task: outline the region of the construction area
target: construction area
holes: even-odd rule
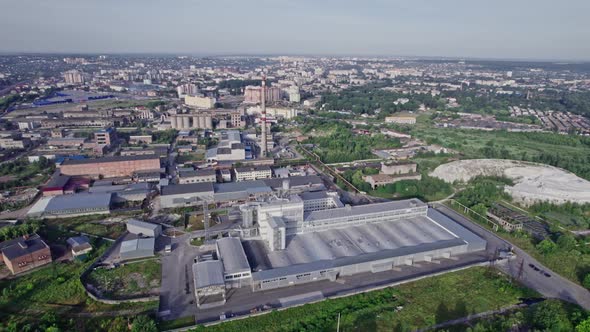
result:
[[[466,182],[478,176],[494,176],[510,178],[515,184],[504,188],[512,196],[515,201],[525,206],[544,201],[559,204],[567,202],[582,203],[590,203],[590,182],[562,169],[546,165],[520,161],[496,159],[474,159],[470,160],[460,160],[438,166],[430,175],[451,183],[456,182]]]

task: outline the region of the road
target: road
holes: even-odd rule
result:
[[[437,207],[437,210],[455,220],[459,223],[473,232],[484,238],[490,243],[499,248],[511,246],[517,258],[504,261],[496,265],[499,269],[516,279],[524,285],[535,290],[544,296],[550,298],[556,298],[579,305],[585,309],[590,311],[590,292],[581,286],[559,275],[543,265],[538,261],[523,250],[514,245],[481,226],[470,221],[463,216],[449,208],[441,205]],[[533,264],[541,270],[551,274],[548,278],[528,265]]]
[[[167,244],[172,244],[172,253],[164,254],[161,258],[162,272],[162,278],[160,292],[159,313],[165,319],[173,319],[195,315],[196,305],[194,302],[194,286],[192,274],[192,265],[195,259],[199,254],[198,248],[190,245],[190,234],[185,234],[175,238],[167,237]]]

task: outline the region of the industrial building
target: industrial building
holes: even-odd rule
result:
[[[162,231],[162,226],[158,224],[149,223],[135,219],[131,219],[126,222],[127,231],[132,234],[143,236],[156,238],[161,235]]]
[[[187,206],[192,206],[204,203],[205,202],[213,202],[214,198],[214,193],[213,184],[209,182],[205,182],[201,183],[181,184],[163,186],[161,189],[160,202],[161,208],[171,208]]]
[[[235,179],[237,182],[242,181],[254,180],[263,179],[268,179],[272,177],[272,169],[268,166],[260,166],[256,167],[240,167],[234,168]]]
[[[77,194],[56,196],[50,197],[44,197],[37,201],[30,209],[27,214],[28,217],[39,218],[53,218],[70,217],[97,214],[109,214],[111,203],[111,193],[79,193]]]
[[[88,175],[96,177],[131,177],[135,171],[154,170],[160,169],[160,158],[156,155],[141,155],[139,156],[121,156],[107,157],[92,159],[83,159],[79,160],[67,159],[60,165],[61,174],[73,176],[76,175]]]
[[[178,183],[181,184],[193,183],[208,182],[216,182],[217,177],[215,170],[211,169],[204,169],[202,170],[186,170],[188,171],[180,170],[178,173]]]
[[[213,129],[213,118],[211,114],[207,113],[188,113],[186,114],[178,114],[170,115],[171,128],[176,129]]]
[[[330,207],[326,209],[304,210],[304,200],[299,196],[292,195],[286,198],[273,198],[241,207],[244,226],[254,225],[259,227],[259,236],[241,240],[237,238],[225,238],[217,241],[217,255],[222,264],[226,288],[250,286],[254,292],[322,280],[334,281],[343,276],[361,273],[374,273],[394,270],[421,262],[435,262],[469,253],[486,250],[486,241],[417,199],[353,206]],[[307,195],[309,200],[326,199],[330,196]],[[251,213],[249,206],[254,206],[256,213]]]
[[[120,250],[119,255],[120,260],[127,260],[151,257],[155,255],[154,251],[155,245],[155,238],[151,237],[147,238],[142,238],[138,237],[136,238],[132,238],[121,242]]]
[[[221,133],[219,137],[219,142],[217,146],[206,151],[206,159],[208,162],[229,161],[239,161],[247,159],[246,148],[242,141],[241,132],[229,130]]]

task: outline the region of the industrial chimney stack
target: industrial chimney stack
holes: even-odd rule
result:
[[[267,153],[267,132],[266,107],[265,103],[266,95],[266,86],[265,82],[266,78],[264,73],[262,77],[261,88],[261,115],[262,113],[261,120],[261,156],[262,158],[266,157]]]

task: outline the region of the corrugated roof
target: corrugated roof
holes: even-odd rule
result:
[[[240,272],[246,270],[250,271],[250,266],[241,243],[240,239],[236,237],[228,237],[217,240],[217,245],[219,252],[220,258],[223,264],[224,270],[226,274],[230,274]]]
[[[375,213],[381,213],[396,210],[427,206],[427,204],[415,198],[404,200],[387,202],[353,206],[348,206],[339,208],[307,212],[304,218],[304,221],[308,222],[352,216],[357,215],[365,215]]]
[[[197,262],[192,266],[194,279],[196,289],[201,288],[213,286],[223,286],[225,285],[223,273],[223,266],[222,262],[217,260],[209,261]]]
[[[127,225],[131,225],[139,228],[148,230],[153,231],[155,231],[160,225],[142,221],[135,219],[131,219],[127,221]]]
[[[45,212],[58,212],[63,210],[80,209],[108,209],[111,201],[111,193],[77,193],[79,194],[66,195],[51,197],[45,209]]]

